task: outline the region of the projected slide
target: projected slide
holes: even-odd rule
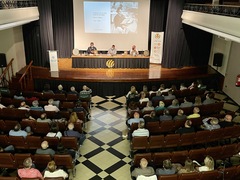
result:
[[[88,1],[84,1],[84,27],[85,33],[109,33],[122,34],[137,33],[138,23],[138,2],[104,2]]]

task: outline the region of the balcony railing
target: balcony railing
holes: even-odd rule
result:
[[[27,0],[23,1],[13,0],[4,0],[0,1],[0,10],[3,9],[9,9],[18,8],[33,7],[37,6],[37,0]]]
[[[184,6],[184,10],[194,11],[204,13],[214,14],[219,15],[235,17],[240,17],[240,6],[221,5],[217,5],[203,4],[194,4],[186,3]]]

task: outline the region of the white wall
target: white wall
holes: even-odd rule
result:
[[[231,48],[227,69],[224,82],[223,91],[225,93],[239,105],[240,105],[240,87],[237,87],[235,86],[236,80],[237,75],[240,74],[240,43],[237,43],[233,42]]]
[[[209,61],[209,65],[220,73],[224,76],[225,76],[227,68],[229,57],[229,55],[231,48],[232,41],[228,41],[223,38],[221,38],[215,35],[213,35],[212,46]],[[222,53],[223,55],[223,57],[222,66],[220,67],[213,66],[213,61],[215,52],[216,53]]]
[[[4,53],[6,54],[7,62],[8,64],[12,58],[14,58],[13,65],[13,70],[14,74],[17,72],[26,65],[26,61],[24,47],[23,36],[22,31],[22,27],[20,26],[18,27],[12,28],[5,30],[0,31],[0,36],[1,42],[5,42],[4,43],[0,43],[0,53]]]

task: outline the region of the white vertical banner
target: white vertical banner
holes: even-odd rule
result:
[[[48,53],[49,51],[49,55],[50,67],[50,71],[59,71],[58,66],[58,60],[57,51],[53,50],[49,50]]]
[[[164,32],[152,32],[151,35],[151,50],[150,59],[150,63],[154,63],[161,64],[162,60],[163,44],[164,36]]]

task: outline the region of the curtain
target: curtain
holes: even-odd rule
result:
[[[74,44],[74,33],[73,26],[74,28],[73,21],[73,1],[71,0],[52,0],[52,8],[53,34],[54,38],[55,50],[58,50],[58,57],[62,58],[71,57]]]
[[[51,5],[51,1],[47,0],[39,0],[38,2],[38,6],[40,17],[39,21],[40,25],[40,34],[41,44],[42,50],[41,48],[42,57],[41,66],[49,67],[49,63],[48,50],[55,50],[53,36],[53,29],[52,20]]]
[[[165,31],[166,24],[166,20],[168,5],[168,1],[164,0],[151,0],[150,5],[150,13],[149,18],[150,16],[149,23],[149,31],[148,44],[148,48],[151,49],[151,32],[160,32]]]

